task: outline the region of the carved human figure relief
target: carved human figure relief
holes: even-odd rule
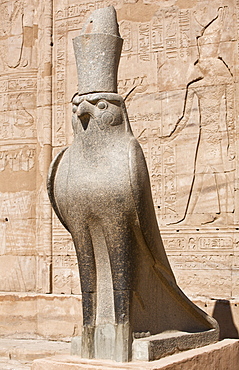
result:
[[[0,27],[0,34],[4,37],[1,43],[2,54],[1,57],[0,69],[24,67],[29,67],[32,65],[35,40],[37,37],[37,28],[35,24],[36,13],[38,4],[38,0],[16,0],[11,2],[10,1],[0,4],[0,9],[3,15],[3,21]]]
[[[206,182],[205,178],[210,176],[213,189],[213,195],[217,204],[217,208],[211,215],[206,209],[204,218],[199,221],[203,224],[227,222],[227,217],[228,213],[233,211],[233,201],[232,176],[234,168],[234,160],[235,156],[234,143],[234,136],[233,101],[234,97],[233,86],[233,76],[231,71],[224,60],[220,57],[219,50],[221,35],[223,27],[224,15],[224,8],[219,8],[217,17],[210,22],[207,26],[203,28],[201,35],[197,40],[199,58],[194,64],[191,80],[187,87],[185,102],[182,116],[168,136],[163,137],[163,142],[170,141],[177,137],[187,124],[191,113],[193,102],[196,96],[199,114],[199,122],[192,181],[188,198],[183,217],[173,223],[187,222],[195,211],[200,197],[205,190]]]

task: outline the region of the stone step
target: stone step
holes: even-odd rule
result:
[[[9,358],[5,357],[0,357],[0,369],[3,370],[31,370],[32,362],[25,362],[14,360],[10,360]]]
[[[68,342],[56,341],[52,341],[36,339],[29,340],[23,339],[10,339],[2,338],[0,341],[0,370],[26,370],[31,369],[31,364],[33,360],[46,357],[57,355],[70,355],[70,348],[71,344]]]
[[[77,356],[55,356],[50,358],[38,359],[33,362],[32,370],[113,370],[193,370],[239,370],[239,340],[231,339],[224,339],[223,341],[206,346],[182,352],[154,361],[136,361],[128,363],[123,363],[107,360],[92,360],[82,359]]]

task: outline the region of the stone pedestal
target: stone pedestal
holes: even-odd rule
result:
[[[119,363],[107,360],[94,360],[82,359],[76,356],[58,356],[35,360],[32,366],[32,370],[78,370],[82,369],[93,370],[128,370],[178,370],[176,369],[185,370],[199,369],[216,370],[234,370],[238,368],[239,358],[239,340],[230,339],[226,339],[218,343],[195,349],[183,352],[155,361],[148,362],[144,361],[140,361],[128,363]]]

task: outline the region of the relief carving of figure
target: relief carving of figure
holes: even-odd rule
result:
[[[1,46],[1,59],[0,70],[6,67],[11,68],[24,67],[31,66],[34,58],[33,53],[33,49],[37,35],[37,28],[35,21],[38,3],[38,0],[16,0],[11,3],[4,2],[3,4],[0,4],[0,10],[3,15],[3,21],[0,27],[0,38],[2,35]]]
[[[206,214],[205,219],[200,221],[203,224],[213,223],[214,224],[227,221],[227,217],[228,213],[233,211],[233,193],[231,187],[231,179],[230,175],[233,171],[235,154],[234,149],[233,90],[233,76],[228,66],[219,55],[219,48],[223,26],[223,17],[224,9],[219,7],[218,16],[212,21],[202,30],[201,35],[197,40],[198,46],[199,56],[198,60],[194,63],[193,75],[190,82],[187,87],[184,109],[182,117],[178,121],[171,133],[167,136],[162,137],[162,142],[174,140],[187,124],[191,113],[193,102],[196,96],[198,104],[199,116],[199,129],[195,155],[193,175],[190,192],[183,217],[175,223],[183,222],[187,223],[193,213],[194,212],[205,185],[205,175],[210,174],[214,180],[214,194],[217,204],[217,211],[213,214]]]

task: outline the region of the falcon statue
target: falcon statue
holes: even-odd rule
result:
[[[75,247],[78,260],[82,293],[83,317],[81,356],[91,358],[108,358],[126,362],[131,359],[133,337],[137,335],[141,337],[155,335],[166,331],[213,332],[211,342],[218,335],[216,322],[194,305],[178,288],[164,249],[154,210],[147,167],[142,150],[132,133],[123,98],[117,94],[117,72],[122,43],[119,33],[114,7],[108,7],[94,12],[87,21],[80,36],[73,40],[78,68],[79,90],[72,99],[73,109],[72,123],[74,134],[74,140],[71,146],[61,151],[52,162],[48,178],[48,190],[50,199],[55,212],[64,226],[71,234]]]

